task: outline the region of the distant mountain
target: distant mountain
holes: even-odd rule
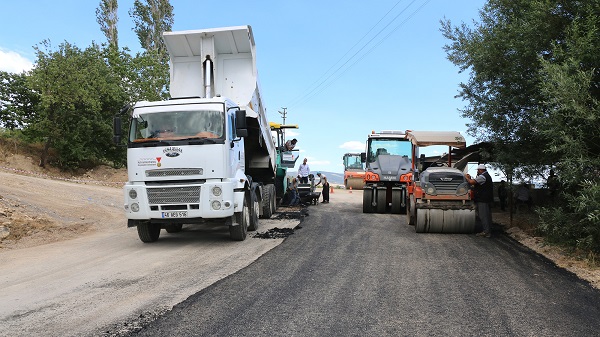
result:
[[[326,176],[330,184],[343,184],[344,182],[344,174],[342,173],[336,173],[324,171],[319,171]],[[316,178],[318,182],[318,178],[316,176]]]

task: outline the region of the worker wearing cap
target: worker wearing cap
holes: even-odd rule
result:
[[[474,185],[474,199],[476,207],[476,219],[477,225],[482,227],[483,231],[477,234],[478,236],[491,237],[491,226],[492,222],[491,207],[493,200],[493,183],[491,177],[487,171],[485,164],[479,164],[477,167],[477,175],[474,180],[468,173],[465,176],[470,185]]]

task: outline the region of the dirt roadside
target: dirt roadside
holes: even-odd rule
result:
[[[94,207],[71,209],[51,197],[52,187],[39,186],[39,200],[34,201],[21,199],[10,193],[0,193],[0,252],[10,250],[31,247],[78,237],[98,230],[100,223],[105,215],[96,212]],[[531,213],[515,215],[511,226],[509,212],[493,212],[494,223],[500,224],[504,231],[524,245],[553,261],[558,266],[568,270],[591,283],[594,287],[600,289],[600,268],[591,266],[587,261],[570,256],[563,249],[545,244],[542,238],[530,235],[535,224],[535,216]],[[0,172],[5,172],[41,178],[38,183],[43,185],[52,180],[64,180],[84,185],[90,188],[102,186],[118,189],[127,179],[125,169],[118,170],[108,167],[101,167],[76,175],[68,174],[52,168],[41,169],[32,157],[18,154],[6,154],[0,158]],[[75,210],[77,214],[65,214]],[[44,207],[37,206],[42,202]],[[12,188],[18,189],[18,185]]]

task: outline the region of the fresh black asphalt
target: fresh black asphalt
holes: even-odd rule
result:
[[[462,234],[418,234],[406,224],[404,216],[387,214],[363,214],[360,205],[337,203],[308,206],[308,214],[299,227],[281,244],[244,269],[193,295],[131,336],[600,336],[600,292],[570,273],[497,231],[491,239]]]

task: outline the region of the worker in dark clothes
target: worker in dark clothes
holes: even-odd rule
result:
[[[470,175],[466,174],[465,176],[469,184],[473,185],[475,194],[474,199],[476,207],[476,225],[477,227],[481,226],[484,230],[476,235],[491,238],[491,227],[492,223],[491,206],[493,202],[493,184],[491,176],[488,173],[484,164],[479,164],[477,168],[477,175],[475,179],[472,179]]]

